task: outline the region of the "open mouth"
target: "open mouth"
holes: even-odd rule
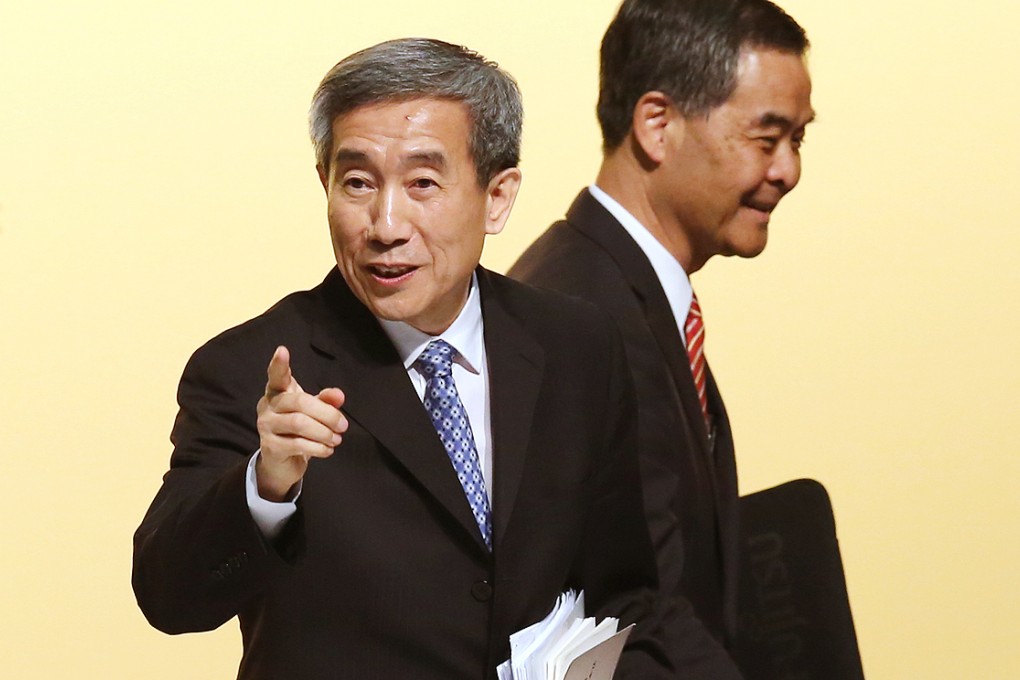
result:
[[[415,271],[418,267],[411,265],[391,265],[369,264],[366,268],[371,275],[378,280],[388,283],[397,282],[407,277]]]

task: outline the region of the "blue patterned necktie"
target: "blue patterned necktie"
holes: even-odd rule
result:
[[[415,362],[426,377],[426,383],[423,403],[449,457],[466,496],[486,546],[491,550],[491,514],[472,431],[464,406],[459,397],[452,375],[452,360],[456,350],[442,339],[431,341]]]

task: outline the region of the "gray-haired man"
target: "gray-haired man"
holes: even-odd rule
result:
[[[501,231],[518,192],[521,113],[519,92],[510,77],[471,51],[435,40],[401,40],[375,46],[341,61],[323,80],[313,100],[311,127],[337,264],[318,288],[286,297],[264,314],[213,339],[195,353],[182,376],[170,471],[136,534],[133,583],[140,606],[154,627],[172,633],[213,629],[237,615],[245,642],[239,678],[493,679],[511,633],[542,618],[565,588],[584,589],[590,614],[637,622],[617,677],[671,677],[670,664],[661,645],[654,558],[641,508],[631,388],[621,348],[607,320],[590,307],[510,281],[477,266],[485,236]]]

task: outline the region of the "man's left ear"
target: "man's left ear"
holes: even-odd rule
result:
[[[520,187],[522,176],[519,168],[513,167],[501,171],[491,179],[487,187],[485,233],[491,235],[497,234],[501,232],[509,216]]]

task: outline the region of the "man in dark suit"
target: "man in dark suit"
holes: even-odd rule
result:
[[[642,515],[632,388],[621,345],[607,317],[589,305],[514,282],[477,266],[485,236],[501,230],[519,189],[520,95],[511,77],[475,53],[437,40],[400,40],[375,46],[344,59],[326,75],[313,100],[311,126],[338,267],[315,289],[289,295],[263,314],[211,340],[194,354],[182,376],[170,469],[135,537],[133,585],[141,609],[154,626],[169,633],[210,630],[238,616],[244,647],[238,677],[251,679],[312,678],[494,679],[496,666],[509,655],[508,635],[542,618],[565,589],[584,590],[589,615],[637,623],[620,663],[618,678],[673,677],[660,637],[686,614],[655,597],[656,563]]]
[[[809,77],[803,58],[809,43],[800,25],[768,0],[625,0],[602,42],[598,116],[604,137],[604,159],[595,184],[579,194],[565,217],[540,237],[510,270],[511,277],[588,299],[611,314],[622,334],[638,397],[640,450],[646,514],[656,552],[663,591],[687,596],[710,633],[728,647],[735,637],[738,533],[736,468],[730,426],[720,393],[704,358],[704,324],[688,278],[716,254],[754,257],[765,248],[770,212],[800,178],[799,148],[812,114]]]

